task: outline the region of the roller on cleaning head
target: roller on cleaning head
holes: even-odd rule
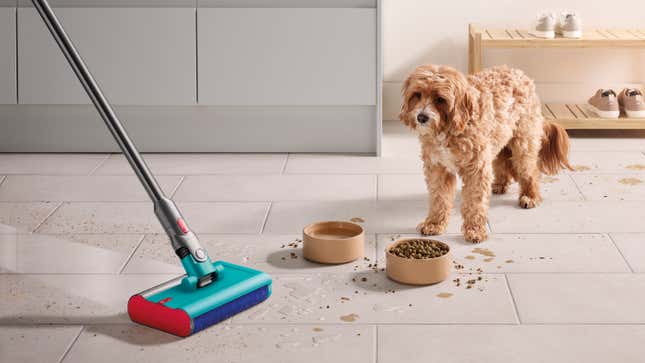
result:
[[[185,270],[186,274],[132,296],[128,303],[128,313],[133,321],[180,336],[187,336],[202,330],[266,300],[271,295],[272,279],[265,273],[245,267],[221,261],[213,263],[197,237],[188,226],[175,203],[166,196],[133,143],[107,100],[46,0],[31,0],[65,56],[73,70],[154,204],[154,210]]]

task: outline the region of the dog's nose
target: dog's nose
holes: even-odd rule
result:
[[[424,113],[420,113],[419,115],[418,113],[417,120],[418,122],[423,124],[427,122],[429,119],[428,115]]]

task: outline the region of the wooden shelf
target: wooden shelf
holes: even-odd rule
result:
[[[558,37],[554,39],[549,39],[539,38],[529,34],[528,30],[510,28],[508,29],[480,29],[475,28],[474,31],[480,32],[482,46],[488,48],[595,48],[618,48],[645,47],[645,29],[593,29],[585,31],[582,38],[578,39],[573,39]]]
[[[586,29],[581,39],[571,39],[559,37],[552,39],[538,38],[529,34],[527,30],[514,28],[499,29],[478,27],[477,25],[469,24],[469,74],[479,72],[482,68],[482,58],[483,50],[487,48],[641,48],[645,49],[645,29],[615,29],[611,28],[591,29]],[[617,119],[605,119],[597,117],[585,104],[571,104],[550,103],[543,105],[543,113],[546,119],[553,120],[567,129],[645,129],[645,119],[628,118],[623,115]]]
[[[623,115],[617,119],[600,118],[592,112],[586,104],[574,104],[552,103],[542,104],[542,111],[546,120],[550,120],[555,122],[567,129],[645,129],[645,118],[628,118]]]

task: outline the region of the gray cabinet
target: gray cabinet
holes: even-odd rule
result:
[[[378,153],[380,138],[380,0],[50,0],[60,20],[141,150],[148,152],[335,152]],[[38,15],[27,0],[0,0],[0,152],[114,152],[118,149]]]
[[[376,105],[376,9],[334,8],[319,9],[305,8],[201,8],[198,15],[199,92],[200,103],[211,105],[255,106],[282,105]]]
[[[70,8],[57,8],[56,12],[99,83],[113,103],[121,105],[192,105],[196,103],[195,8]],[[19,8],[18,13],[19,49],[19,100],[21,104],[86,104],[90,102],[35,10],[31,8]]]
[[[16,31],[15,33],[16,24],[15,20],[16,16],[16,9],[8,7],[0,7],[0,104],[16,104],[16,94],[17,90],[16,83]]]

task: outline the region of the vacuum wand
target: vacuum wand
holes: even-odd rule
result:
[[[198,287],[210,283],[214,277],[214,271],[201,265],[207,263],[211,265],[208,255],[201,245],[197,237],[188,227],[175,203],[166,196],[128,135],[113,109],[62,26],[47,0],[32,0],[32,2],[59,46],[70,65],[131,166],[154,204],[154,210],[156,215],[170,239],[173,246],[189,275],[196,275],[198,282]],[[184,258],[190,254],[196,262],[188,264],[184,262]]]

